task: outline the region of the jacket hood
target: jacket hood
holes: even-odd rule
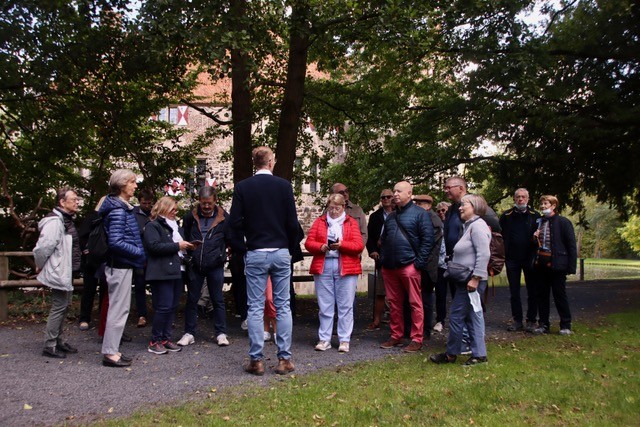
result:
[[[127,203],[121,199],[117,196],[109,195],[105,199],[101,207],[100,208],[99,213],[104,216],[108,215],[112,210],[120,208],[124,209],[125,211],[129,211],[133,210],[133,206]]]
[[[57,212],[55,210],[51,212],[50,212],[43,218],[39,221],[38,226],[38,230],[41,232],[45,225],[52,221],[64,221],[61,213]]]

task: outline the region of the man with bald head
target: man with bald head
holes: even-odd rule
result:
[[[391,314],[390,322],[391,338],[380,346],[386,349],[401,345],[404,334],[403,303],[406,295],[408,296],[411,318],[411,343],[404,348],[404,352],[418,352],[422,347],[424,332],[424,316],[421,292],[421,271],[426,270],[429,256],[434,244],[434,230],[432,222],[427,212],[412,202],[412,185],[406,181],[401,181],[394,186],[393,193],[396,210],[387,217],[381,237],[381,256],[382,272]]]
[[[346,214],[354,218],[358,221],[360,231],[362,236],[363,242],[367,242],[368,235],[367,228],[367,223],[366,216],[362,208],[356,204],[350,201],[349,196],[349,189],[343,184],[338,182],[333,185],[331,189],[332,194],[340,194],[344,197],[346,204],[345,209]]]

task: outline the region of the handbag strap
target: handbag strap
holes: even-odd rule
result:
[[[416,249],[412,241],[409,237],[407,232],[403,225],[402,225],[398,219],[399,214],[396,211],[396,215],[394,216],[394,220],[395,220],[400,230],[403,234],[406,239],[409,243],[411,247],[414,252],[414,254],[417,258],[419,252]]]

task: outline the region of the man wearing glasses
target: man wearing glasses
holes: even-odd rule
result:
[[[81,253],[77,230],[73,222],[73,216],[77,213],[79,200],[76,192],[67,186],[57,191],[56,200],[56,207],[39,222],[38,226],[40,234],[37,244],[33,251],[38,273],[37,280],[51,288],[51,306],[45,331],[45,344],[42,354],[47,357],[56,358],[65,358],[67,353],[78,353],[77,349],[68,344],[63,338],[63,323],[71,303],[73,291],[73,275],[81,270]]]
[[[368,237],[366,216],[362,208],[349,200],[349,190],[344,184],[340,183],[335,183],[331,190],[332,194],[341,194],[345,199],[346,204],[345,209],[346,214],[354,218],[358,221],[360,231],[361,231],[363,242],[367,242]]]
[[[375,277],[375,297],[373,318],[373,322],[367,326],[367,331],[379,330],[383,313],[385,308],[385,287],[382,278],[380,259],[380,238],[385,220],[394,209],[393,192],[391,189],[383,189],[380,195],[380,208],[370,215],[367,230],[368,239],[366,242],[366,247],[370,257],[374,260],[376,272]]]

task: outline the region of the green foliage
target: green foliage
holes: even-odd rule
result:
[[[620,234],[624,240],[628,243],[635,252],[640,255],[640,216],[636,215],[632,215],[629,219],[624,225],[624,226],[617,229]]]

